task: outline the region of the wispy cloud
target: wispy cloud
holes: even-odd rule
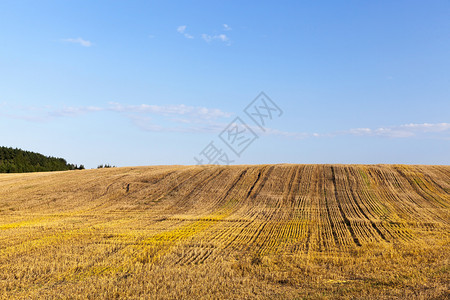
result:
[[[65,107],[61,109],[53,110],[47,112],[47,116],[53,117],[74,116],[86,113],[93,112],[97,112],[104,111],[104,108],[92,106],[87,106],[83,107]]]
[[[223,27],[225,31],[229,31],[233,29],[227,24],[223,24]]]
[[[70,106],[59,108],[47,106],[12,106],[5,102],[1,102],[0,116],[8,118],[24,120],[30,122],[48,122],[58,118],[75,117],[85,114],[104,112],[116,113],[128,119],[142,130],[149,131],[219,133],[228,125],[229,118],[234,114],[216,108],[210,108],[199,106],[192,106],[181,104],[168,105],[142,104],[133,105],[111,102],[104,106]],[[440,122],[442,123],[410,123],[394,126],[389,126],[372,128],[366,127],[323,133],[313,132],[307,132],[285,131],[268,127],[264,133],[256,126],[247,125],[261,135],[277,136],[292,139],[321,138],[330,138],[342,136],[390,138],[398,139],[409,138],[425,138],[450,140],[450,123]]]
[[[108,106],[103,107],[93,106],[67,107],[59,109],[47,111],[46,114],[49,117],[54,117],[75,116],[87,113],[105,111],[130,114],[152,115],[170,118],[173,120],[184,120],[183,123],[192,123],[199,120],[211,120],[230,117],[233,114],[214,108],[198,107],[181,104],[175,105],[154,105],[150,104],[130,105],[126,105],[116,102],[110,102]]]
[[[203,40],[204,40],[209,43],[210,42],[214,40],[218,40],[224,42],[228,42],[229,40],[228,36],[224,34],[213,35],[203,34],[201,36]]]
[[[206,42],[210,42],[212,39],[212,37],[211,36],[206,34],[202,34],[202,40],[203,38]]]
[[[230,39],[224,34],[218,34],[220,35],[216,35],[214,38],[218,39],[224,42],[228,41]]]
[[[218,109],[202,107],[188,106],[183,104],[175,105],[151,105],[147,104],[135,105],[123,105],[119,103],[115,102],[111,102],[108,110],[119,112],[145,113],[154,114],[165,116],[188,116],[207,120],[221,118],[230,117],[231,114]]]
[[[80,38],[70,38],[62,39],[63,42],[73,43],[78,44],[85,47],[90,47],[92,46],[92,42],[83,39],[79,37]]]
[[[115,102],[111,102],[106,110],[120,113],[131,120],[136,126],[145,131],[164,132],[197,132],[206,133],[219,132],[220,129],[224,128],[224,124],[220,121],[233,115],[216,108],[210,108],[195,106],[190,106],[182,104],[174,105],[152,105],[148,104],[132,105],[125,105]]]
[[[266,132],[260,132],[260,134],[265,135],[279,136],[287,138],[297,139],[314,138],[329,138],[343,136],[375,137],[390,138],[427,138],[450,139],[450,123],[411,123],[395,126],[372,128],[355,128],[347,130],[326,133],[292,132],[269,128],[266,128]],[[254,127],[250,126],[254,131],[259,131],[258,127]]]
[[[183,35],[185,38],[192,39],[195,37],[191,35],[187,33],[186,34],[186,30],[187,26],[186,25],[182,25],[177,27],[177,32]]]
[[[218,41],[226,43],[227,45],[231,45],[229,36],[223,33],[218,33],[210,34],[204,33],[199,36],[206,42],[209,43],[213,41]],[[177,31],[178,33],[183,35],[185,38],[192,39],[194,38],[194,36],[186,32],[187,26],[188,25],[181,25],[177,27]],[[223,24],[222,31],[229,31],[233,29],[227,24]]]
[[[342,134],[348,134],[360,136],[378,136],[394,138],[404,138],[418,136],[425,134],[436,133],[450,133],[450,123],[410,123],[397,126],[384,127],[374,128],[376,129],[368,128],[357,128],[342,132]]]
[[[128,117],[132,122],[136,126],[142,130],[152,132],[170,132],[193,133],[210,133],[212,134],[221,132],[226,125],[226,123],[212,122],[201,122],[198,120],[190,120],[186,123],[182,120],[172,119],[170,124],[164,124],[158,123],[159,121],[146,115],[129,115]]]
[[[90,113],[107,112],[119,114],[123,117],[127,118],[142,130],[151,131],[178,132],[214,132],[224,127],[227,123],[221,123],[221,120],[229,118],[232,114],[216,108],[210,108],[198,106],[191,106],[182,104],[168,105],[141,104],[135,105],[123,104],[116,102],[111,102],[107,105],[103,106],[72,106],[57,108],[46,106],[39,107],[23,106],[11,106],[6,103],[2,103],[2,111],[0,111],[0,115],[7,118],[24,120],[30,122],[49,122],[58,118],[75,117]]]
[[[182,34],[184,33],[187,27],[186,25],[182,25],[177,27],[177,31]]]

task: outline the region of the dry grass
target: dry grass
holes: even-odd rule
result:
[[[373,299],[411,298],[424,299],[449,297],[449,244],[450,166],[358,165],[263,165],[265,166],[201,167],[172,166],[108,169],[12,175],[0,175],[0,298],[9,299],[59,298],[88,299],[140,298],[245,299],[309,298],[316,299],[356,298]]]

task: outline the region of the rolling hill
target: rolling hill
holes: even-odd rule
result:
[[[230,298],[234,299],[251,298],[265,299],[288,298],[340,298],[389,299],[407,297],[421,299],[449,297],[450,208],[450,166],[368,165],[259,165],[255,166],[170,166],[123,168],[27,174],[0,174],[0,298],[101,298],[105,299],[126,298]]]

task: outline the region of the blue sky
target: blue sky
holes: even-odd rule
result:
[[[171,164],[195,164],[195,160],[211,141],[237,164],[278,163],[377,163],[450,164],[450,1],[122,1],[4,1],[0,3],[0,144],[66,158],[70,162],[93,167],[105,163],[121,166]],[[258,137],[238,158],[218,136],[238,116]],[[244,113],[244,109],[263,90],[283,112],[268,120],[264,132]]]

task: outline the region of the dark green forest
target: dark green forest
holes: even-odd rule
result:
[[[37,172],[56,171],[60,171],[80,169],[84,169],[83,165],[79,166],[67,163],[66,159],[46,156],[41,154],[23,150],[16,148],[0,147],[0,173],[14,173]]]

